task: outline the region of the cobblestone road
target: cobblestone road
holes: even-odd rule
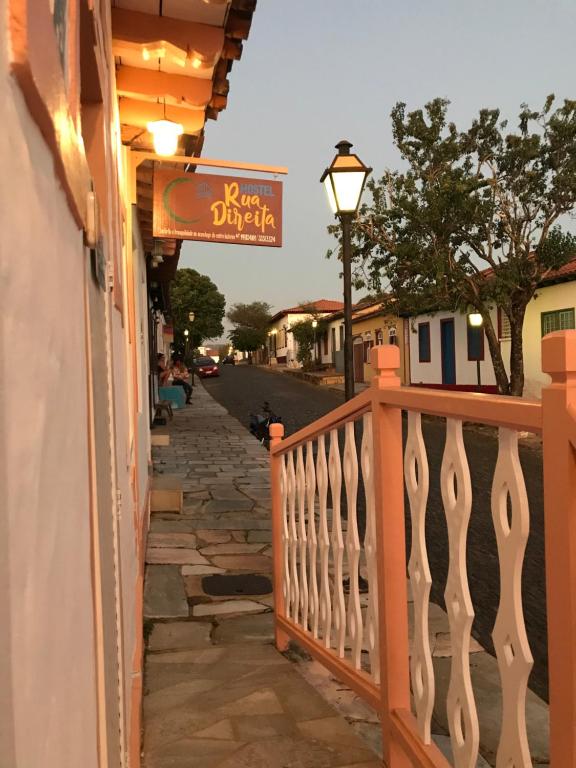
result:
[[[499,566],[490,506],[491,486],[497,452],[497,440],[494,432],[487,429],[467,428],[464,435],[474,492],[472,514],[468,538],[468,573],[472,598],[476,614],[473,629],[474,635],[486,649],[492,650],[491,634],[497,611],[499,595]],[[273,410],[282,416],[287,434],[291,434],[344,402],[343,395],[337,391],[324,390],[282,374],[269,372],[253,366],[222,367],[220,378],[203,381],[208,391],[244,425],[248,427],[250,411],[259,411],[263,401],[268,400]],[[547,697],[546,632],[541,451],[537,442],[523,442],[520,452],[530,505],[531,527],[523,574],[523,596],[526,625],[535,664],[529,686],[543,698]],[[440,490],[439,476],[445,439],[445,427],[442,421],[430,419],[423,426],[430,468],[430,489],[427,516],[427,543],[433,581],[432,600],[444,606],[443,593],[447,572],[447,532]]]

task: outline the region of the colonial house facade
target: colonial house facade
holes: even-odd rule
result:
[[[256,2],[193,2],[165,4],[141,0],[0,0],[0,99],[2,106],[0,207],[3,341],[11,340],[1,357],[0,452],[2,510],[0,516],[0,764],[9,768],[139,768],[141,755],[143,564],[152,491],[150,471],[156,354],[171,348],[168,289],[177,267],[181,241],[152,237],[152,185],[157,161],[147,124],[167,115],[184,129],[174,154],[201,157],[206,120],[225,108],[229,72],[248,35]]]
[[[399,373],[402,383],[409,381],[408,358],[405,352],[405,319],[390,314],[385,311],[381,302],[372,302],[354,308],[352,316],[354,372],[355,383],[367,383],[372,379],[374,372],[370,363],[370,351],[373,346],[391,344],[398,346],[400,351],[400,366]],[[327,328],[317,342],[316,358],[321,364],[334,367],[338,371],[344,371],[344,319],[343,310],[333,314],[330,318]]]
[[[271,319],[268,329],[268,356],[271,363],[294,367],[298,367],[297,356],[297,343],[290,331],[292,326],[304,320],[308,320],[313,315],[319,318],[325,318],[333,313],[343,309],[343,302],[332,300],[320,299],[305,305],[301,305],[279,311]]]
[[[467,314],[453,311],[441,311],[433,314],[411,316],[405,319],[407,326],[407,353],[411,375],[409,380],[412,385],[472,391],[497,392],[495,375],[483,328],[471,326]],[[524,397],[540,397],[542,387],[549,383],[549,376],[542,372],[541,349],[541,338],[552,331],[575,329],[576,291],[576,258],[543,280],[527,308],[523,330],[525,378]],[[506,315],[495,306],[491,311],[492,322],[497,330],[505,366],[509,373],[510,343],[510,330]]]

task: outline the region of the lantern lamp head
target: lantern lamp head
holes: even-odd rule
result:
[[[357,211],[366,179],[372,169],[364,165],[357,155],[349,152],[353,144],[343,139],[336,146],[338,152],[329,168],[325,170],[320,180],[324,183],[331,209],[336,214],[353,213]]]

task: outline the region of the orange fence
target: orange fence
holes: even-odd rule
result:
[[[283,425],[271,425],[271,456],[276,644],[283,651],[292,638],[381,714],[385,764],[390,768],[451,766],[430,737],[435,697],[435,678],[428,631],[431,579],[427,552],[425,526],[429,486],[428,462],[420,415],[429,414],[446,419],[446,439],[439,480],[448,534],[448,573],[444,592],[452,650],[450,680],[446,701],[454,767],[473,768],[479,756],[480,730],[468,659],[474,610],[469,591],[466,564],[468,526],[474,493],[463,438],[463,421],[498,427],[498,456],[492,482],[491,509],[498,550],[500,577],[499,607],[492,636],[500,671],[502,718],[496,765],[500,768],[525,768],[532,765],[527,735],[525,711],[527,685],[533,663],[523,618],[521,574],[530,523],[529,505],[518,450],[518,432],[543,434],[544,499],[550,717],[550,761],[553,768],[576,768],[576,467],[576,332],[558,332],[543,339],[543,369],[553,378],[539,402],[506,397],[401,387],[395,372],[400,364],[396,346],[373,348],[372,364],[377,373],[369,390],[283,441]],[[411,528],[410,562],[406,557],[404,495],[407,491]],[[413,602],[413,636],[409,645],[408,588]],[[403,446],[402,411],[407,411],[406,440]]]

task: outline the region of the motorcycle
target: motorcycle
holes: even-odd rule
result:
[[[282,423],[282,418],[273,413],[268,402],[265,402],[262,407],[262,413],[254,414],[250,413],[250,432],[263,445],[269,448],[269,426],[274,423]]]

